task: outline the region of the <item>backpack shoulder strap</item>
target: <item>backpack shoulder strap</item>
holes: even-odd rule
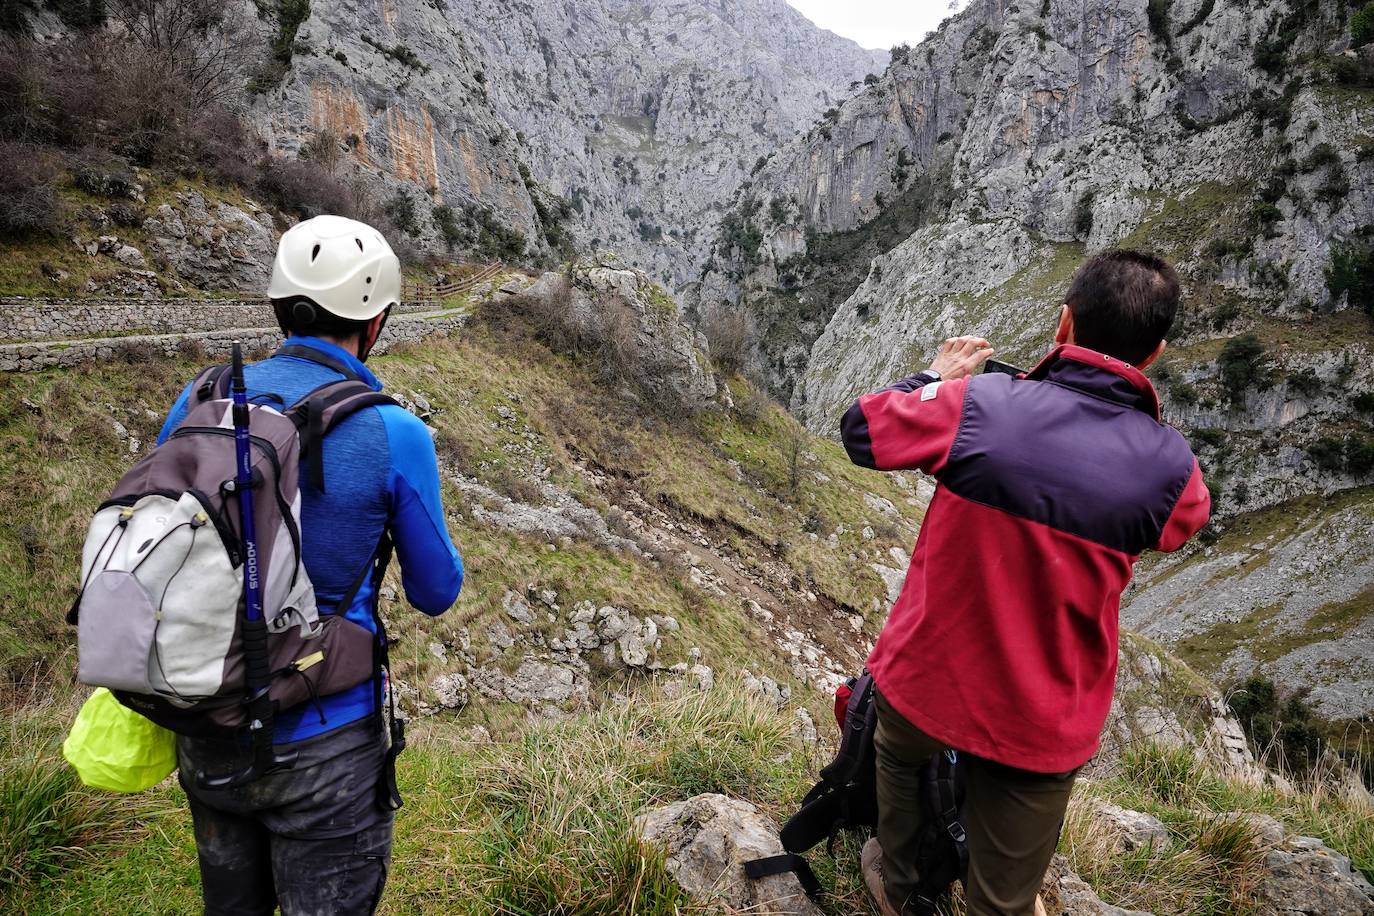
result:
[[[306,463],[311,482],[322,493],[325,489],[322,443],[325,436],[344,419],[368,407],[387,406],[400,406],[394,398],[374,390],[361,380],[348,378],[324,384],[311,391],[285,410],[285,414],[296,424],[300,441],[300,458]]]
[[[961,811],[964,793],[961,786],[962,774],[958,751],[948,750],[934,755],[927,773],[929,800],[936,822],[953,843],[959,862],[959,875],[965,875],[967,870],[967,835],[961,819]]]
[[[380,610],[380,588],[394,551],[394,543],[390,530],[384,530],[375,549],[357,578],[336,606],[336,613],[347,613],[365,581],[371,583],[372,591],[370,606],[375,629],[373,666],[376,673],[379,702],[383,690],[385,691],[386,707],[379,705],[377,711],[388,731],[388,748],[383,760],[382,771],[376,786],[376,803],[382,811],[395,811],[404,805],[396,779],[396,760],[406,746],[404,720],[396,717],[393,680],[390,670],[389,650],[391,643]]]
[[[821,779],[842,787],[847,785],[861,775],[870,764],[873,754],[873,734],[876,729],[876,708],[872,676],[865,672],[852,689],[839,746],[835,759],[820,771]]]
[[[285,356],[298,358],[313,362],[326,367],[342,375],[346,380],[361,381],[359,375],[350,367],[340,360],[316,349],[299,344],[285,344],[277,349],[273,357]]]

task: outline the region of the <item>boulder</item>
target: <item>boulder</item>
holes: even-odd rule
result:
[[[716,395],[717,389],[703,343],[683,319],[675,299],[643,272],[629,267],[609,252],[598,252],[594,258],[580,260],[569,266],[567,274],[545,273],[524,291],[527,296],[542,298],[568,296],[568,319],[585,334],[595,337],[608,333],[620,333],[613,310],[619,302],[628,308],[633,324],[633,346],[640,369],[638,382],[647,396],[659,402],[681,404],[691,410],[704,408]]]
[[[784,853],[776,824],[747,802],[717,794],[704,794],[648,812],[636,819],[636,826],[645,842],[665,849],[668,869],[685,891],[702,901],[738,910],[784,916],[820,916],[821,912],[806,896],[794,874],[772,876],[754,881],[745,876],[742,864],[750,860]]]
[[[652,619],[640,621],[632,617],[639,625],[621,636],[617,641],[621,661],[628,667],[644,667],[650,665],[658,646],[658,629]]]
[[[189,190],[177,194],[175,204],[162,204],[144,224],[153,252],[185,280],[205,289],[260,290],[266,288],[276,247],[276,235],[271,216],[256,209],[251,213],[230,204],[209,202],[199,191]]]
[[[118,262],[128,267],[141,268],[146,268],[147,264],[145,257],[139,249],[131,245],[121,244],[110,255]]]
[[[506,674],[498,669],[477,667],[470,668],[468,674],[472,686],[484,696],[494,699],[505,699],[530,707],[534,711],[545,716],[557,716],[568,710],[585,708],[589,700],[590,689],[586,678],[571,668],[527,656],[513,674]]]
[[[1268,852],[1264,861],[1266,875],[1258,893],[1261,903],[1257,912],[1263,916],[1374,916],[1374,889],[1359,871],[1355,870],[1349,858],[1334,851],[1314,837],[1289,837],[1283,845]]]
[[[1242,821],[1251,828],[1258,843],[1265,847],[1264,876],[1255,894],[1258,904],[1254,912],[1260,916],[1374,916],[1374,888],[1353,865],[1350,859],[1327,846],[1318,838],[1297,836],[1271,816],[1257,813],[1234,813],[1219,816],[1221,821]]]
[[[533,616],[530,606],[524,598],[515,592],[509,590],[503,595],[502,605],[507,615],[518,623],[528,626],[533,624]]]
[[[1112,851],[1119,854],[1145,848],[1161,851],[1168,849],[1171,843],[1167,828],[1159,819],[1144,813],[1126,809],[1100,799],[1089,799],[1088,805],[1092,822],[1112,838]]]

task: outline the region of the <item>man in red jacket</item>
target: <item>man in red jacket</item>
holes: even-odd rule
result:
[[[973,916],[1029,916],[1056,845],[1075,772],[1094,755],[1110,707],[1116,674],[1119,599],[1143,550],[1177,550],[1209,520],[1210,502],[1196,459],[1181,434],[1160,421],[1158,396],[1140,370],[1159,358],[1181,295],[1174,269],[1154,256],[1118,250],[1094,256],[1075,274],[1061,311],[1053,350],[1026,375],[972,374],[993,352],[987,340],[968,336],[947,340],[931,368],[857,400],[842,420],[842,440],[855,463],[880,470],[920,469],[939,481],[922,526],[904,586],[868,662],[877,688],[879,833],[864,850],[865,877],[886,916],[917,912],[916,844],[921,825],[920,768],[934,753],[957,748],[967,771],[968,907]]]

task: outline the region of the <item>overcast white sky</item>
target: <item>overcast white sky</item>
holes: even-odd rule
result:
[[[935,29],[943,19],[952,14],[951,0],[787,0],[791,4],[818,25],[857,42],[863,47],[885,49],[904,42],[914,45],[925,37],[926,33]],[[957,7],[967,0],[952,0]]]

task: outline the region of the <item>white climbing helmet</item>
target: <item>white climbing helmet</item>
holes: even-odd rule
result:
[[[388,307],[399,303],[401,288],[399,260],[381,233],[367,224],[334,215],[322,215],[298,223],[281,237],[268,290],[271,299],[305,297],[338,317],[355,320],[370,320]]]

